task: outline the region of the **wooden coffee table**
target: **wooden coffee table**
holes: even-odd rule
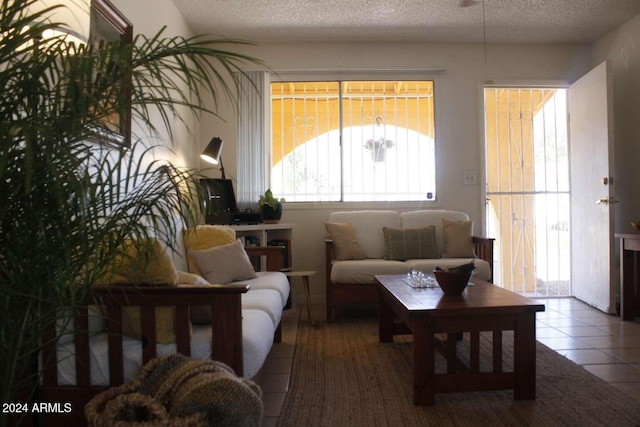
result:
[[[525,297],[473,277],[471,283],[460,296],[445,296],[439,287],[431,288],[413,288],[406,281],[406,275],[383,275],[375,277],[380,296],[379,319],[379,342],[393,342],[393,334],[413,333],[414,359],[414,405],[430,405],[435,403],[435,393],[445,392],[513,389],[515,400],[536,399],[536,364],[535,313],[545,309],[544,305]],[[480,372],[480,345],[479,335],[481,331],[493,331],[493,367],[491,372]],[[514,356],[512,372],[504,372],[502,364],[502,331],[514,330]],[[457,338],[461,332],[470,332],[470,362],[468,367],[462,367],[456,353]],[[447,361],[447,373],[435,373],[435,350],[442,352]],[[440,333],[448,334],[445,342],[438,341],[434,335]]]

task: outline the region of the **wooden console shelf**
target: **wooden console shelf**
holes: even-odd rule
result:
[[[246,238],[250,236],[259,240],[259,245],[264,246],[276,245],[277,246],[286,246],[285,254],[282,265],[284,271],[290,271],[293,267],[292,244],[293,232],[294,224],[288,223],[267,224],[262,223],[250,225],[227,225],[223,226],[234,229],[238,238]]]
[[[620,275],[621,279],[620,288],[620,315],[623,320],[633,320],[635,317],[635,313],[640,307],[640,234],[632,234],[616,233],[615,237],[620,239]]]

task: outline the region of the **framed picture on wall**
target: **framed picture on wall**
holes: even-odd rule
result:
[[[125,44],[130,44],[133,40],[133,26],[121,12],[108,0],[91,0],[91,12],[90,43],[97,47],[101,42],[120,41]],[[110,114],[103,118],[99,127],[96,131],[101,141],[105,141],[116,146],[127,147],[131,146],[131,109],[130,105],[131,95],[131,75],[123,77],[119,87],[110,88],[104,93],[108,103],[110,98],[125,97],[124,101],[117,104],[128,106],[123,109],[111,109]]]

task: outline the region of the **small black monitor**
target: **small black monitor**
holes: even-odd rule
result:
[[[207,215],[218,212],[234,212],[238,211],[235,194],[231,179],[212,179],[200,179],[200,183],[203,194],[205,205],[205,215]]]

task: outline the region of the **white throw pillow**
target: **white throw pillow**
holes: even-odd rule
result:
[[[253,267],[245,250],[241,242],[238,240],[233,243],[228,244],[204,250],[192,250],[189,252],[203,276],[210,284],[225,284],[240,280],[247,280],[257,277]]]
[[[182,285],[203,286],[209,284],[202,276],[178,270],[177,272],[178,276],[178,284]]]

